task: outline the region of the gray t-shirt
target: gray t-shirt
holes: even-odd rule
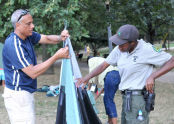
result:
[[[144,40],[140,39],[142,40],[138,40],[138,44],[137,46],[131,53],[127,52],[121,52],[118,47],[119,46],[116,46],[106,59],[106,62],[111,65],[117,65],[121,78],[121,82],[119,86],[119,89],[122,90],[127,90],[125,89],[134,90],[143,89],[143,88],[145,85],[147,79],[151,74],[153,71],[154,66],[156,66],[160,67],[165,63],[172,57],[170,54],[163,51],[157,50],[154,46],[149,43],[146,43]]]

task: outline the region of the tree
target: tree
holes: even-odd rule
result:
[[[85,28],[85,29],[89,31],[89,37],[83,37],[82,40],[85,41],[85,44],[90,44],[90,46],[92,49],[94,53],[94,56],[96,56],[99,48],[106,46],[107,46],[107,25],[107,19],[106,8],[105,1],[101,0],[92,0],[94,1],[88,0],[82,0],[80,4],[80,9],[82,13],[86,14],[86,22],[80,24]]]
[[[0,5],[1,9],[0,14],[0,26],[1,30],[0,34],[1,42],[4,40],[13,29],[10,23],[10,18],[13,11],[19,8],[29,9],[34,18],[35,30],[40,33],[49,34],[60,34],[60,32],[64,27],[64,20],[67,20],[69,25],[68,29],[71,35],[71,38],[74,49],[77,51],[82,48],[83,48],[84,44],[90,44],[96,55],[98,48],[103,46],[107,46],[107,27],[110,22],[112,26],[112,32],[115,33],[118,28],[122,25],[128,23],[137,26],[140,32],[141,37],[146,36],[148,41],[153,44],[154,40],[164,36],[164,34],[168,32],[168,28],[174,20],[172,10],[171,1],[167,0],[116,0],[118,1],[112,0],[110,3],[110,10],[109,14],[106,10],[105,0],[93,0],[95,1],[87,0],[0,0]],[[48,48],[49,53],[54,53],[60,46],[55,45]]]
[[[140,33],[147,37],[147,41],[148,41],[153,44],[155,38],[157,38],[160,36],[161,36],[167,32],[167,30],[166,30],[168,27],[174,20],[174,18],[171,12],[169,11],[173,10],[172,6],[171,5],[171,1],[167,0],[132,0],[121,0],[117,1],[112,1],[112,3],[113,9],[117,10],[115,13],[117,19],[113,20],[116,22],[112,22],[112,24],[117,23],[118,25],[123,24],[129,23],[137,26],[140,31]],[[118,5],[120,5],[119,9],[118,6]]]
[[[40,33],[49,34],[60,34],[60,33],[64,28],[64,20],[66,20],[70,23],[68,29],[71,35],[71,40],[76,41],[82,37],[87,37],[88,31],[80,24],[83,23],[85,17],[80,12],[78,19],[76,15],[75,15],[79,10],[78,0],[0,0],[0,5],[1,9],[0,14],[0,29],[1,27],[0,37],[1,39],[5,39],[13,29],[10,20],[12,14],[15,10],[20,8],[25,9],[29,9],[34,19],[35,28],[34,30]],[[53,46],[56,47],[58,46]]]
[[[0,12],[0,29],[1,27],[0,38],[3,40],[0,42],[4,42],[5,38],[13,31],[13,28],[10,21],[11,16],[14,11],[20,8],[25,9],[29,9],[32,16],[33,16],[35,27],[34,31],[45,34],[60,34],[60,33],[64,28],[64,20],[66,20],[70,23],[68,29],[71,35],[71,40],[75,42],[71,42],[74,43],[83,36],[83,37],[87,37],[88,32],[86,30],[82,25],[81,27],[80,21],[84,22],[83,21],[78,19],[82,18],[84,16],[79,13],[80,18],[75,17],[75,12],[79,11],[79,9],[78,0],[0,0],[0,6],[2,10]],[[60,45],[55,45],[51,47],[43,49],[43,53],[48,53],[45,51],[47,51],[51,54],[42,54],[45,55],[49,55],[43,57],[46,59],[57,50],[60,46],[62,47],[61,43]],[[83,44],[78,44],[75,46],[80,47],[78,46]]]

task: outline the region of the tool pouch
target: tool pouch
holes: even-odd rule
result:
[[[126,111],[130,112],[131,110],[131,106],[132,102],[131,104],[132,100],[132,91],[127,91],[125,92],[126,98],[126,104],[125,108],[126,106],[125,111]]]
[[[147,112],[153,111],[154,110],[155,100],[155,93],[151,93],[146,90],[146,88],[144,88],[143,91],[144,101],[145,99],[146,104],[145,108]]]

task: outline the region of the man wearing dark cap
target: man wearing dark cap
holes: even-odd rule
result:
[[[124,124],[148,124],[149,122],[149,113],[145,108],[145,100],[142,93],[143,87],[144,89],[145,85],[148,92],[153,93],[153,90],[155,79],[166,73],[171,70],[174,66],[174,57],[173,57],[169,54],[163,51],[157,50],[156,50],[154,46],[149,43],[147,43],[143,40],[138,40],[139,36],[139,32],[136,27],[132,25],[127,24],[120,27],[115,35],[113,35],[110,39],[113,43],[117,45],[112,51],[109,55],[104,62],[97,67],[90,73],[84,77],[78,80],[77,85],[78,87],[82,83],[88,82],[88,80],[104,71],[109,65],[117,65],[121,77],[121,81],[118,89],[122,91],[123,104],[122,107],[122,114],[121,123]],[[156,66],[162,67],[153,73],[153,68]],[[137,118],[139,113],[143,116],[140,120]]]

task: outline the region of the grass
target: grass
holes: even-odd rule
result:
[[[155,43],[154,45],[160,48],[162,47],[162,44],[160,43]],[[172,43],[169,43],[169,47],[174,47],[174,42],[170,42]],[[167,48],[168,46],[168,44],[166,43]]]
[[[156,95],[155,106],[155,110],[150,113],[150,124],[174,124],[174,106],[173,108],[174,100],[174,96],[173,98],[174,90],[174,84],[170,83],[168,83],[156,82]],[[36,92],[35,94],[36,120],[36,124],[54,124],[56,120],[57,105],[58,101],[58,97],[48,97],[47,98],[46,93]],[[60,67],[59,65],[57,66],[56,64],[55,70],[55,74],[53,75],[43,75],[38,78],[38,88],[39,88],[44,85],[57,85],[59,80],[59,75]],[[3,94],[3,89],[1,85],[0,88],[0,124],[10,124],[6,110],[4,106],[3,99],[1,96],[2,92]],[[96,104],[97,109],[98,107],[99,113],[98,115],[102,123],[106,123],[107,119],[105,112],[103,101],[103,96],[101,96],[97,99]],[[117,91],[114,101],[116,102],[118,113],[118,124],[120,124],[121,119],[121,110],[122,100],[121,95],[119,91]],[[88,69],[86,63],[80,63],[82,75],[86,75],[88,73]]]
[[[174,90],[174,86],[173,84],[156,82],[156,95],[155,106],[155,110],[150,113],[150,124],[173,124],[174,122],[174,109],[173,105],[174,97],[173,98]],[[57,104],[58,98],[59,97],[47,97],[46,98],[45,93],[40,93],[40,92],[35,94],[35,98],[36,114],[36,123],[39,124],[54,124],[56,119]],[[103,102],[103,98],[101,95],[97,101],[96,100],[96,105],[99,111],[99,113],[98,115],[102,122],[103,123],[105,123],[107,120],[107,116],[106,116]],[[2,97],[0,97],[0,110],[1,108],[0,115],[0,124],[9,124],[9,122],[6,110],[5,110]],[[121,119],[121,106],[122,102],[121,95],[119,91],[117,91],[117,93],[114,99],[117,105],[118,115],[118,120],[119,124],[120,124]],[[0,87],[1,90],[0,94],[2,94],[2,87]]]
[[[109,48],[108,47],[102,48],[97,51],[100,53],[100,56],[104,56],[102,55],[110,53],[109,52]]]
[[[174,50],[168,50],[170,51],[165,51],[167,52],[174,56]]]

